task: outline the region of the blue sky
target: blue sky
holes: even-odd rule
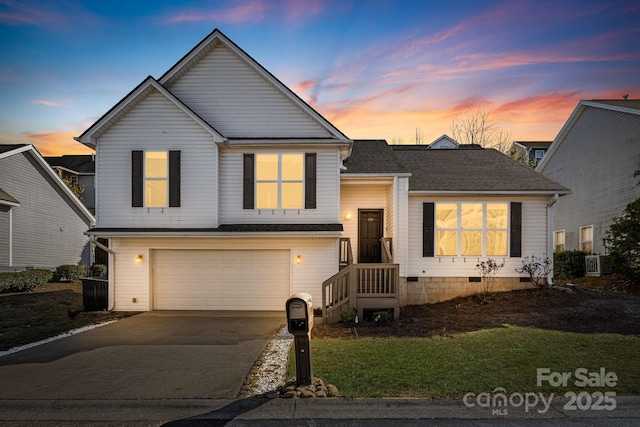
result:
[[[73,140],[147,76],[159,77],[216,27],[351,138],[377,138],[412,143],[419,128],[426,144],[450,131],[451,121],[471,106],[482,104],[492,109],[492,120],[511,134],[513,140],[553,140],[580,99],[640,97],[640,1],[463,1],[251,0],[207,1],[131,0],[127,1],[59,0],[0,0],[0,143],[33,143],[45,156],[91,152]]]

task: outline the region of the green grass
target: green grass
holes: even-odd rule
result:
[[[504,328],[490,329],[448,337],[435,338],[333,339],[312,340],[313,375],[337,386],[344,397],[400,397],[459,398],[468,392],[490,392],[501,386],[509,393],[518,392],[554,393],[558,395],[568,391],[578,392],[583,390],[575,385],[575,369],[586,368],[591,372],[604,367],[607,372],[615,372],[619,379],[616,387],[586,388],[587,391],[614,391],[619,395],[640,395],[640,338],[611,334],[579,334],[509,326]],[[572,372],[567,387],[536,386],[537,368],[548,368],[553,372]],[[289,361],[288,375],[295,376],[294,356]]]
[[[71,283],[47,283],[31,292],[0,295],[0,351],[8,350],[14,347],[35,342],[52,337],[68,331],[89,325],[129,316],[136,313],[110,312],[82,312],[83,305],[82,298],[82,286],[80,282]]]

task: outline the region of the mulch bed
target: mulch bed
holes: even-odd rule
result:
[[[640,286],[611,277],[603,287],[599,280],[598,285],[585,284],[589,289],[578,287],[572,292],[555,289],[534,290],[530,289],[493,294],[489,303],[481,303],[475,296],[459,298],[441,303],[405,307],[401,309],[400,320],[386,325],[378,325],[370,320],[355,324],[315,324],[312,335],[314,339],[330,338],[383,337],[421,337],[444,336],[490,328],[500,327],[504,324],[581,333],[615,333],[627,335],[640,335]]]

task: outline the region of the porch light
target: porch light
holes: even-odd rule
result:
[[[346,212],[345,217],[346,220],[351,220],[352,216],[351,212]]]
[[[301,255],[297,255],[295,260],[296,264],[300,265],[302,263],[302,259]]]
[[[143,261],[143,256],[142,254],[138,254],[136,258],[135,257],[135,261],[137,264],[141,264]]]

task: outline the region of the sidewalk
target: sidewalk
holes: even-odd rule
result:
[[[492,409],[477,407],[469,408],[460,400],[396,399],[263,399],[252,398],[238,400],[228,399],[169,399],[121,400],[0,400],[0,425],[34,425],[43,426],[66,425],[95,425],[152,426],[227,425],[231,426],[256,425],[297,425],[304,424],[323,425],[421,425],[427,420],[435,421],[439,425],[560,425],[572,425],[631,426],[640,425],[640,397],[616,397],[617,407],[612,410],[564,410],[566,399],[555,400],[545,413],[541,413],[536,409],[525,412],[524,407],[506,409],[502,414],[492,413]]]

